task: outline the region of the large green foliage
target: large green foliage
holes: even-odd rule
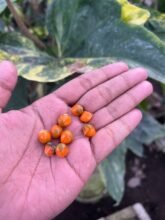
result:
[[[8,52],[5,57],[3,53],[0,54],[1,60],[7,57],[12,59],[17,63],[20,70],[19,72],[24,78],[45,82],[56,81],[65,77],[73,73],[70,69],[70,64],[74,64],[78,60],[69,59],[69,66],[67,58],[87,58],[80,61],[83,66],[87,64],[90,66],[95,67],[98,59],[102,58],[103,63],[109,63],[109,60],[125,60],[131,66],[145,66],[149,71],[150,77],[165,83],[164,68],[165,70],[165,44],[153,33],[143,26],[125,23],[121,19],[121,5],[115,0],[96,1],[90,0],[73,0],[69,1],[65,0],[53,0],[47,9],[46,22],[46,26],[55,43],[52,46],[56,52],[56,58],[45,53],[37,51],[35,47],[29,47],[30,42],[29,41],[25,44],[19,44],[19,40],[22,42],[28,41],[20,35],[17,40],[18,44],[13,44],[15,35],[12,34],[1,37],[1,43],[0,47],[3,51]],[[89,59],[96,60],[95,62],[88,63]],[[29,59],[25,59],[27,53]],[[23,55],[22,51],[27,51]],[[57,50],[55,49],[57,45]]]
[[[165,58],[165,44],[151,32],[142,26],[133,25],[124,23],[120,18],[121,14],[121,7],[115,0],[108,0],[100,2],[96,1],[73,1],[57,0],[52,2],[52,3],[49,7],[47,15],[47,26],[50,33],[56,40],[58,47],[58,53],[59,57],[65,56],[82,57],[114,57],[118,59],[126,60],[130,65],[141,65],[148,68],[150,71],[150,77],[154,78],[161,81],[165,80],[163,73],[165,66],[164,60]]]
[[[132,7],[126,0],[106,0],[102,1],[90,0],[51,0],[47,8],[45,21],[45,25],[49,33],[51,40],[45,51],[41,51],[29,40],[16,31],[14,32],[4,31],[4,28],[0,29],[0,60],[9,59],[17,64],[19,75],[27,79],[42,82],[55,82],[65,78],[77,71],[84,71],[90,68],[94,68],[119,60],[125,60],[131,67],[140,66],[146,67],[149,71],[150,77],[161,82],[165,82],[165,50],[164,35],[161,34],[164,29],[164,15],[152,13],[146,26],[138,25],[144,23],[149,16],[149,12]],[[156,139],[164,136],[165,130],[162,126],[147,113],[144,113],[144,119],[138,128],[122,143],[120,147],[116,150],[102,163],[100,171],[103,177],[109,193],[118,203],[121,201],[124,191],[125,157],[128,149],[132,151],[139,156],[143,156],[143,144],[148,144]],[[0,13],[4,11],[6,7],[6,1],[0,0]],[[130,14],[126,7],[129,6]],[[130,11],[135,9],[134,13]]]

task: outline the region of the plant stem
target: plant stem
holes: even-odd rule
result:
[[[8,7],[16,22],[19,28],[22,33],[23,34],[28,38],[33,41],[36,45],[37,46],[41,49],[45,49],[46,48],[44,44],[39,38],[35,36],[31,33],[30,33],[28,29],[25,25],[24,23],[19,16],[16,11],[11,1],[12,0],[6,0]]]

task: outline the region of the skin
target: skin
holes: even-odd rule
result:
[[[139,123],[142,117],[141,112],[134,107],[153,92],[152,85],[146,81],[147,73],[145,69],[140,68],[128,70],[128,66],[124,62],[119,62],[84,74],[66,84],[51,94],[38,100],[31,105],[18,111],[13,110],[6,113],[1,113],[0,118],[0,132],[1,136],[0,149],[0,219],[34,220],[39,219],[41,220],[50,219],[57,215],[67,207],[77,196],[99,163],[117,147],[133,130]],[[68,157],[63,159],[55,157],[46,157],[43,152],[43,148],[37,139],[38,132],[42,129],[50,129],[53,124],[56,123],[58,116],[64,113],[70,113],[70,106],[76,103],[83,105],[86,109],[94,114],[91,123],[97,128],[97,134],[90,140],[82,135],[82,125],[77,117],[73,117],[72,122],[69,128],[74,134],[74,141],[70,146],[70,153]],[[15,86],[17,79],[16,69],[14,65],[9,62],[5,61],[0,64],[0,106],[2,111],[8,101]]]

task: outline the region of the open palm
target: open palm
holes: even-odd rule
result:
[[[105,66],[101,68],[87,73],[71,81],[53,93],[35,102],[31,105],[18,111],[10,111],[6,113],[2,113],[0,117],[0,132],[1,136],[0,147],[0,219],[25,219],[35,220],[50,219],[59,213],[71,203],[76,197],[96,167],[97,164],[102,160],[137,126],[141,119],[141,112],[133,108],[153,91],[150,83],[146,81],[147,75],[146,71],[141,68],[128,70],[127,64],[120,62],[114,64]],[[82,135],[81,131],[82,125],[76,117],[73,117],[73,121],[70,127],[75,136],[74,141],[70,146],[70,153],[68,157],[64,159],[55,157],[48,158],[43,153],[43,148],[37,139],[38,132],[42,129],[50,129],[51,126],[56,123],[59,115],[66,112],[70,113],[70,106],[76,103],[80,103],[88,110],[94,113],[92,121],[97,130],[97,135],[90,140]],[[16,83],[16,68],[10,63],[5,61],[0,64],[0,105],[2,110],[5,106]]]

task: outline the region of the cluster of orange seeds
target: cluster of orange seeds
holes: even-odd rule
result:
[[[81,122],[86,123],[83,126],[82,131],[84,135],[84,136],[89,137],[93,137],[96,133],[95,127],[91,124],[87,123],[92,119],[93,115],[92,113],[85,110],[84,109],[81,105],[77,104],[76,104],[71,108],[71,112],[74,116],[78,116]]]
[[[69,144],[73,141],[74,137],[73,133],[68,129],[66,129],[72,122],[72,117],[68,114],[63,114],[58,117],[57,124],[56,124],[51,127],[50,131],[46,130],[41,130],[38,135],[38,139],[40,143],[45,144],[44,151],[45,155],[48,156],[56,155],[59,157],[66,157],[69,153],[69,149],[68,144]],[[71,112],[74,116],[78,116],[81,122],[85,123],[83,126],[82,131],[85,137],[93,137],[96,133],[96,131],[93,125],[88,123],[92,118],[93,114],[89,112],[84,110],[84,109],[81,105],[77,104],[76,104],[71,108]],[[53,139],[59,139],[60,141],[61,142],[56,145],[53,141]]]

